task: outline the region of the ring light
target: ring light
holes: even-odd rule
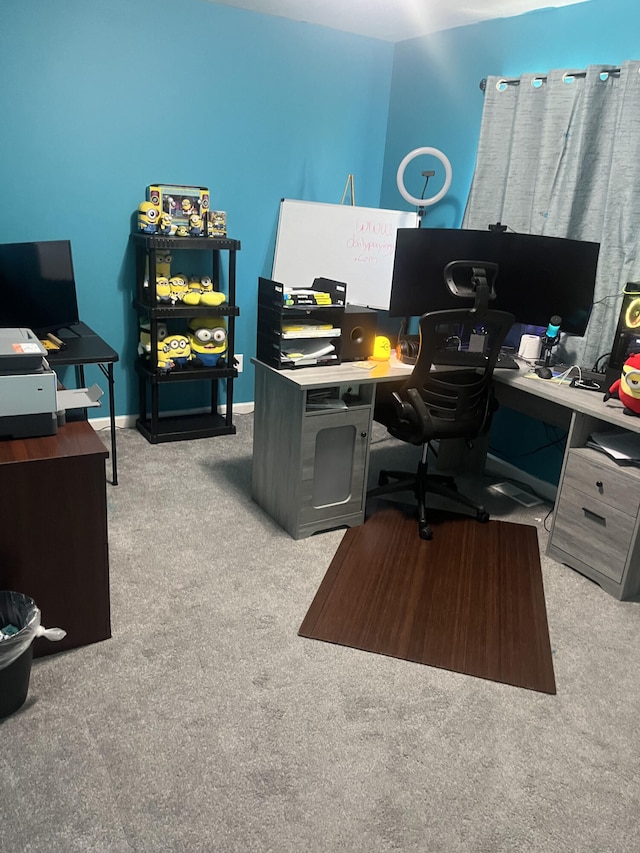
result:
[[[450,161],[443,152],[438,149],[431,147],[420,147],[408,153],[403,159],[399,165],[397,173],[397,182],[398,190],[406,201],[418,207],[424,207],[432,205],[441,200],[446,194],[450,187],[452,179],[452,169]],[[407,191],[404,185],[404,173],[407,166],[413,159],[421,155],[431,155],[437,158],[442,164],[445,170],[445,177],[444,184],[440,191],[431,197],[426,199],[420,199],[413,196]]]

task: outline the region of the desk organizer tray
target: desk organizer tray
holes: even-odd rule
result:
[[[257,358],[264,363],[277,369],[331,365],[341,364],[341,330],[346,298],[346,284],[320,278],[315,279],[311,288],[287,288],[283,284],[260,277],[258,295]]]

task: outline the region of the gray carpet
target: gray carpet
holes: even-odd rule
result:
[[[636,850],[640,787],[637,727],[640,692],[636,667],[640,604],[617,602],[580,575],[543,557],[542,566],[558,694],[551,696],[297,636],[298,629],[344,533],[339,530],[296,542],[276,526],[250,499],[252,416],[237,416],[238,435],[152,446],[133,430],[118,431],[120,486],[108,486],[113,639],[35,661],[26,706],[0,724],[0,850],[7,853],[199,851],[221,853],[365,853],[393,851],[488,853],[523,851],[601,853]],[[506,500],[490,505],[496,518],[535,524],[544,550],[546,505],[528,511]],[[388,441],[374,445],[371,478],[384,463],[415,451]]]

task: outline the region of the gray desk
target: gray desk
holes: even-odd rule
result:
[[[296,539],[333,527],[358,525],[364,521],[371,427],[376,390],[381,383],[396,382],[409,374],[406,368],[383,363],[368,372],[349,363],[336,366],[278,371],[253,359],[256,370],[252,498]],[[495,392],[500,404],[569,430],[547,554],[587,576],[616,598],[630,598],[640,591],[640,468],[619,466],[603,454],[586,446],[590,433],[618,426],[640,434],[640,418],[625,416],[618,400],[603,401],[602,393],[576,389],[550,381],[528,378],[523,371],[499,370],[494,373]],[[329,394],[335,402],[316,399],[322,392]],[[350,398],[346,408],[337,402],[346,395]]]
[[[640,469],[634,466],[620,466],[602,453],[586,446],[591,433],[620,427],[629,432],[640,433],[640,418],[623,414],[619,400],[603,401],[603,394],[571,388],[549,381],[527,378],[523,373],[508,371],[495,371],[494,386],[500,403],[551,423],[568,426],[569,430],[547,550],[548,555],[587,576],[617,599],[635,598],[640,589]]]

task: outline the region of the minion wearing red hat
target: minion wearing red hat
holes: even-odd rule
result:
[[[622,368],[621,377],[613,383],[604,397],[605,401],[613,396],[617,396],[624,405],[623,413],[629,415],[640,415],[640,353],[636,353],[628,357]]]

